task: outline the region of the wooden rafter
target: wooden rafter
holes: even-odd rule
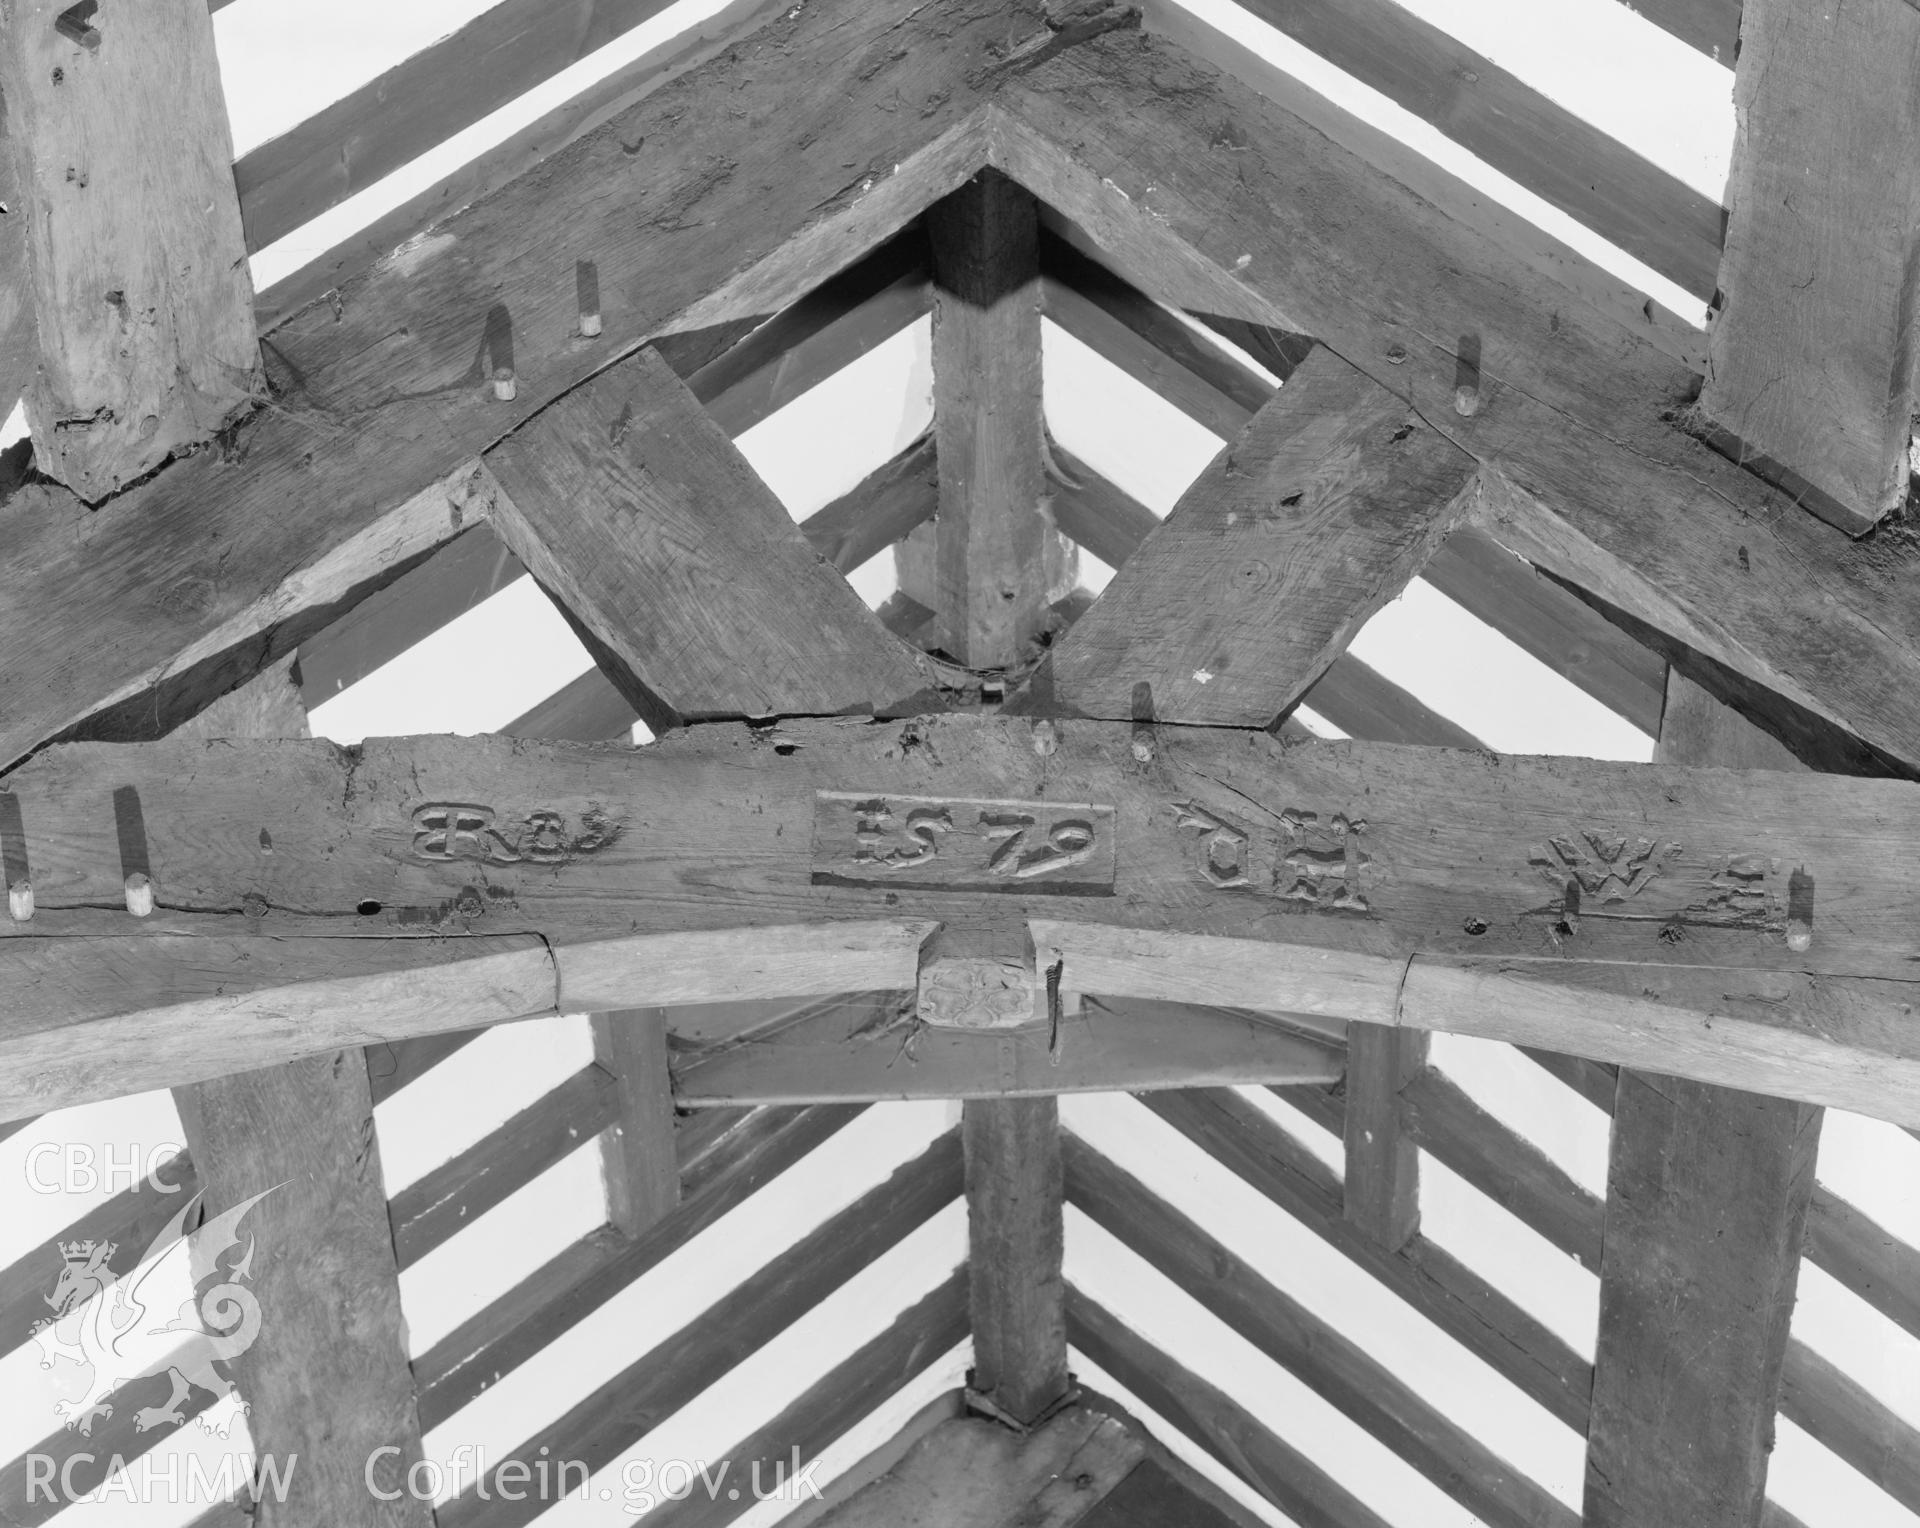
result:
[[[1237,0],[1246,10],[1385,95],[1542,199],[1569,214],[1704,301],[1712,294],[1720,255],[1720,208],[1714,201],[1643,158],[1614,137],[1551,100],[1438,27],[1388,0],[1292,0]]]
[[[1476,464],[1391,394],[1332,354],[1317,351],[1204,472],[1118,573],[1109,588],[1042,664],[1013,708],[1118,720],[1137,716],[1200,725],[1269,726],[1295,705],[1373,613],[1398,594],[1474,499]]]
[[[1318,1524],[1326,1528],[1388,1528],[1387,1522],[1231,1398],[1146,1341],[1077,1288],[1071,1288],[1067,1300],[1068,1335],[1074,1345],[1135,1396],[1297,1522]]]
[[[1693,393],[1694,374],[1620,309],[1603,310],[1468,222],[1451,219],[1353,150],[1382,139],[1307,91],[1261,76],[1258,90],[1190,60],[1164,41],[1104,36],[1003,87],[994,108],[993,160],[1099,239],[1105,259],[1162,302],[1315,335],[1496,471],[1512,492],[1488,507],[1489,529],[1528,558],[1635,621],[1702,681],[1806,747],[1862,762],[1851,732],[1883,760],[1920,762],[1920,623],[1903,595],[1907,552],[1888,546],[1872,559],[1851,554],[1844,538],[1671,424],[1671,413]],[[1569,250],[1555,257],[1570,282],[1587,268]]]
[[[25,398],[38,469],[94,504],[180,451],[200,445],[254,404],[260,376],[249,276],[231,170],[232,148],[210,20],[203,0],[159,0],[118,11],[71,7],[58,0],[10,0],[0,8],[0,82],[17,176],[10,213],[22,226],[40,348]]]
[[[431,1430],[607,1302],[858,1116],[857,1109],[829,1108],[755,1111],[751,1128],[730,1133],[703,1158],[681,1161],[682,1197],[676,1208],[641,1234],[629,1238],[610,1225],[568,1247],[414,1359],[421,1425]]]
[[[720,62],[690,70],[552,157],[542,175],[510,184],[339,288],[338,300],[292,316],[266,336],[280,407],[254,416],[224,447],[172,464],[89,516],[69,494],[37,481],[11,490],[0,507],[7,551],[0,561],[0,600],[18,601],[22,634],[0,679],[0,759],[15,761],[44,740],[137,696],[112,735],[153,736],[314,630],[402,566],[387,518],[617,355],[652,336],[780,310],[964,181],[985,159],[976,107],[1055,38],[1025,7],[984,0],[933,19],[903,1],[875,6],[835,0],[784,14]],[[780,104],[778,133],[733,108],[734,67]],[[598,338],[580,335],[578,263],[591,261],[604,302]],[[312,595],[298,587],[305,568],[342,559],[335,587]],[[436,533],[412,542],[417,556],[461,526],[440,499]],[[634,158],[621,147],[641,140],[676,147],[670,159]],[[514,402],[494,395],[510,336]],[[568,250],[551,248],[552,229],[568,230]]]
[[[941,1137],[929,1150],[777,1256],[707,1308],[698,1318],[654,1347],[492,1467],[485,1496],[476,1484],[436,1510],[435,1520],[443,1528],[513,1528],[530,1521],[566,1488],[520,1492],[507,1477],[515,1501],[497,1489],[501,1470],[518,1465],[531,1469],[543,1446],[552,1458],[578,1461],[594,1472],[613,1461],[652,1429],[658,1419],[670,1415],[956,1199],[962,1188],[961,1146],[956,1133]]]
[[[1710,330],[1710,363],[1699,407],[1712,439],[1736,459],[1779,482],[1795,499],[1842,529],[1858,535],[1907,502],[1916,411],[1915,349],[1920,323],[1920,247],[1913,232],[1920,217],[1920,176],[1903,150],[1920,132],[1920,108],[1912,84],[1920,68],[1920,11],[1896,0],[1812,12],[1787,0],[1744,0],[1735,100],[1738,124],[1729,181],[1726,250],[1719,272],[1719,311]]]
[[[1577,1515],[1412,1391],[1391,1372],[1258,1273],[1206,1231],[1112,1163],[1070,1137],[1065,1144],[1068,1199],[1232,1329],[1367,1430],[1492,1528],[1575,1528]]]
[[[1146,1096],[1145,1106],[1390,1290],[1571,1428],[1585,1429],[1590,1402],[1591,1368],[1563,1339],[1441,1247],[1417,1232],[1391,1254],[1345,1215],[1342,1180],[1253,1103],[1230,1090],[1191,1090]],[[1276,1094],[1335,1132],[1343,1126],[1339,1100],[1325,1088],[1278,1088]]]
[[[499,532],[566,612],[615,685],[657,732],[681,719],[937,709],[931,666],[883,629],[842,578],[819,561],[777,499],[658,355],[645,350],[568,395],[487,455],[487,465],[504,490],[494,509]]]

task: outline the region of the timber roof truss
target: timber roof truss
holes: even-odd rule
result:
[[[1920,17],[1901,4],[1794,32],[1776,0],[1747,4],[1731,217],[1498,72],[1454,124],[1461,141],[1721,311],[1707,337],[1173,6],[995,0],[735,5],[256,299],[235,273],[282,234],[590,47],[543,37],[541,6],[509,0],[397,74],[416,85],[470,57],[514,60],[438,115],[373,86],[233,166],[199,0],[118,13],[3,0],[1,204],[0,400],[23,392],[33,436],[0,465],[0,840],[11,912],[0,928],[0,1109],[10,1118],[169,1086],[211,1206],[290,1185],[261,1215],[313,1255],[261,1276],[287,1318],[234,1363],[258,1445],[312,1457],[297,1520],[342,1520],[371,1447],[420,1440],[884,1098],[965,1098],[960,1124],[493,1467],[618,1459],[662,1417],[963,1197],[971,1260],[734,1452],[819,1452],[926,1360],[971,1337],[967,1406],[1018,1436],[1047,1522],[1097,1509],[1043,1494],[1069,1457],[1106,1490],[1207,1492],[1127,1415],[1073,1388],[1067,1343],[1297,1522],[1379,1520],[1313,1459],[1062,1276],[1063,1205],[1074,1208],[1489,1524],[1792,1521],[1763,1495],[1776,1410],[1918,1513],[1913,1428],[1788,1330],[1802,1255],[1920,1339],[1920,1256],[1814,1180],[1823,1108],[1920,1125],[1920,1048],[1911,1026],[1920,762],[1920,625],[1906,512],[1912,427],[1911,262],[1872,230],[1818,247],[1774,212],[1781,175],[1841,197],[1900,113],[1867,121],[1857,77],[1916,57]],[[1061,1119],[1057,1094],[1122,1090],[1588,1440],[1584,1511],[1577,1515]],[[564,611],[597,667],[495,737],[374,740],[350,750],[306,738],[305,710],[526,570]],[[1498,756],[1345,652],[1363,623],[1422,575],[1660,742],[1652,765]],[[929,434],[797,526],[732,441],[802,390],[930,314],[935,408]],[[594,1063],[389,1202],[371,1111],[494,1023],[591,1012]],[[398,1275],[602,1131],[610,1221],[421,1353],[407,1354]],[[1039,391],[1044,316],[1229,443],[1163,520],[1049,437]],[[1593,1363],[1420,1232],[1424,1151],[1601,1278]],[[1614,1119],[1606,1199],[1579,1186],[1429,1064],[1429,1032],[1506,1040]],[[1395,50],[1465,69],[1460,47],[1387,4],[1248,5],[1385,88]],[[168,1204],[149,1187],[112,1199],[62,1240],[140,1245]],[[538,1505],[469,1489],[432,1514],[447,1528],[529,1521]],[[1262,1085],[1343,1145],[1337,1173],[1248,1097]],[[141,137],[191,143],[159,200],[140,201]],[[841,576],[892,548],[899,592],[870,611]],[[934,1457],[999,1448],[945,1413]],[[30,1310],[39,1275],[25,1259],[0,1280],[8,1312]],[[98,1420],[129,1453],[155,1442],[127,1405]],[[1091,602],[1074,574],[1083,551],[1118,570]],[[1820,133],[1787,130],[1802,94],[1829,102]],[[1672,21],[1728,47],[1722,6]],[[1303,701],[1353,740],[1316,740],[1293,715]],[[1819,298],[1783,279],[1813,258]]]

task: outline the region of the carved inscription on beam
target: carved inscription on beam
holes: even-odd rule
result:
[[[986,800],[822,791],[815,798],[813,882],[820,885],[873,886],[923,890],[999,891],[1020,895],[1111,895],[1116,872],[1116,815],[1114,806],[1037,800]]]

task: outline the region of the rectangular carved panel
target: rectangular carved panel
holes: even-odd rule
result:
[[[821,791],[815,795],[812,872],[813,884],[945,890],[1001,891],[1023,896],[1039,894],[1111,895],[1116,877],[1116,814],[1113,806],[1033,800],[984,799]]]

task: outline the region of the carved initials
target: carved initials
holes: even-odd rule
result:
[[[1257,834],[1190,799],[1175,804],[1176,826],[1199,834],[1197,872],[1215,888],[1241,888],[1323,910],[1371,913],[1362,878],[1372,858],[1358,846],[1366,823],[1336,812],[1324,821],[1318,813],[1291,806],[1278,813],[1282,832]]]
[[[570,836],[564,815],[548,809],[535,809],[510,826],[501,824],[494,808],[481,804],[435,802],[418,807],[412,815],[413,837],[411,847],[414,857],[431,862],[466,860],[500,864],[527,862],[547,864],[563,863],[603,848],[618,836],[618,829],[600,813],[591,809],[583,814],[581,833]]]
[[[1569,877],[1578,885],[1584,899],[1596,899],[1603,904],[1625,901],[1641,894],[1656,880],[1667,863],[1682,851],[1679,844],[1642,838],[1630,842],[1622,835],[1601,830],[1581,830],[1577,835],[1549,837],[1545,846],[1534,846],[1528,860],[1557,892],[1563,892]]]

